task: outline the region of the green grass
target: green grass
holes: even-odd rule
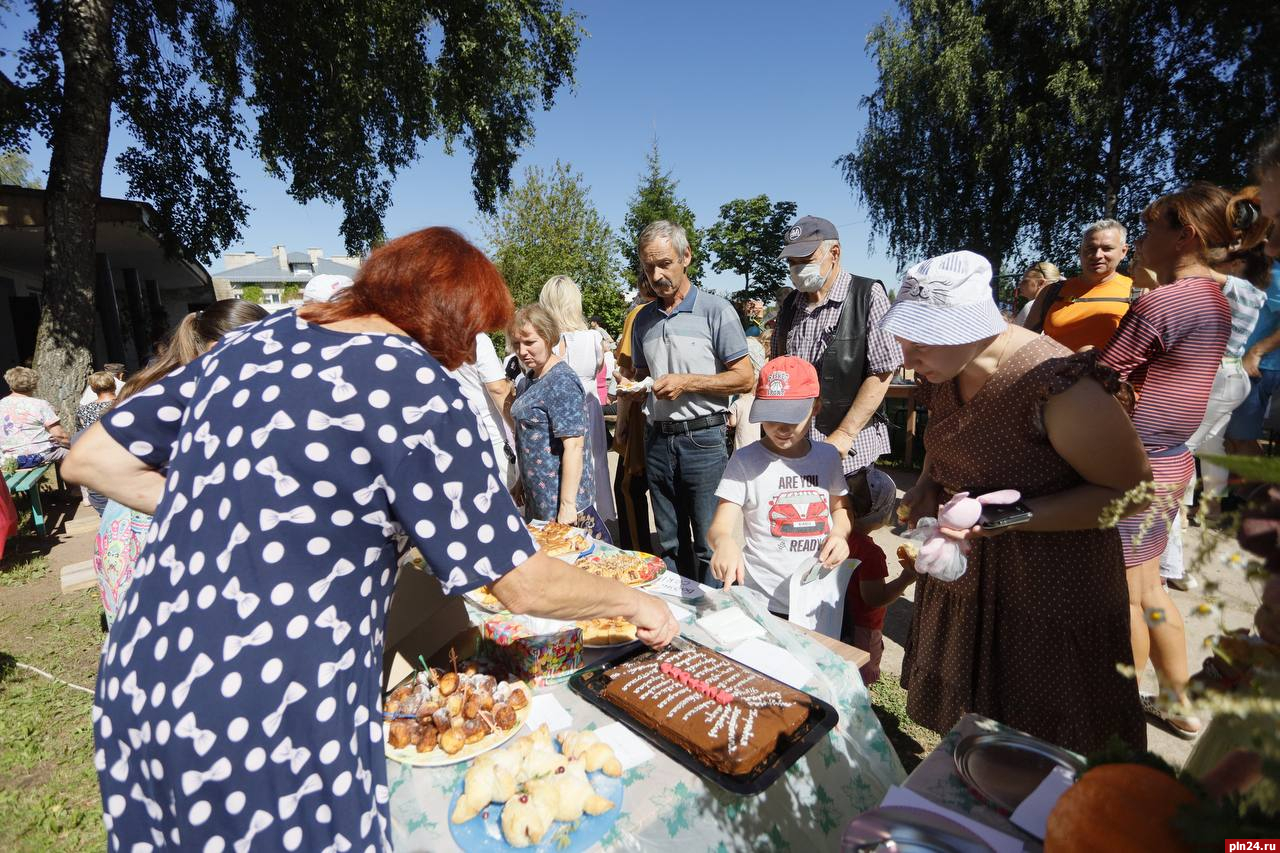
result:
[[[0,769],[0,849],[15,851],[84,850],[101,849],[104,839],[96,774],[92,765],[93,741],[90,716],[91,696],[14,667],[12,658],[0,658]]]
[[[0,851],[74,851],[103,849],[105,841],[93,755],[90,695],[18,667],[17,662],[35,666],[69,682],[93,689],[101,640],[97,588],[64,595],[46,557],[15,547],[8,560],[0,561],[0,733]]]
[[[906,707],[906,691],[902,689],[894,675],[885,673],[870,689],[873,710],[905,769],[909,774],[940,742],[940,735],[910,720]]]
[[[0,586],[19,586],[43,578],[48,570],[48,559],[42,555],[33,555],[22,561],[4,565],[0,570]]]

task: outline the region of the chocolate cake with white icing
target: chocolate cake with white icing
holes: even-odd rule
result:
[[[688,751],[705,764],[733,776],[749,774],[777,748],[779,738],[797,731],[811,713],[810,697],[702,646],[685,651],[670,649],[640,654],[603,673],[609,681],[601,695],[661,736]]]

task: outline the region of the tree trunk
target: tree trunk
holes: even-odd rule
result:
[[[53,126],[49,175],[45,196],[45,254],[41,319],[32,363],[39,377],[38,394],[52,403],[69,431],[74,425],[74,410],[91,363],[95,323],[96,206],[99,197],[110,126],[116,72],[112,36],[112,0],[65,0],[62,8],[59,45],[63,68],[62,100]]]
[[[1124,148],[1125,118],[1123,95],[1118,95],[1110,117],[1109,144],[1105,167],[1105,185],[1103,218],[1114,219],[1117,211],[1121,180],[1122,155]]]
[[[1104,167],[1104,183],[1103,218],[1115,219],[1121,187],[1126,125],[1126,89],[1131,76],[1128,72],[1128,66],[1133,59],[1124,45],[1110,42],[1118,34],[1128,32],[1134,17],[1133,3],[1123,3],[1112,20],[1106,22],[1107,36],[1100,40],[1103,55],[1101,91],[1105,92],[1110,109],[1106,118],[1108,146]]]

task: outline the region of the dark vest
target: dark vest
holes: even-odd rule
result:
[[[816,429],[829,436],[839,425],[851,406],[867,374],[867,337],[872,287],[884,287],[880,281],[852,275],[847,296],[843,302],[840,317],[829,338],[821,362],[814,365],[819,375],[822,405],[815,422]],[[781,343],[780,350],[786,353],[795,315],[796,300],[803,295],[794,290],[787,298],[780,313],[776,334]]]

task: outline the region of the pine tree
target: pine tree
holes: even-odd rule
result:
[[[682,226],[687,231],[692,259],[686,274],[696,286],[703,278],[703,235],[695,227],[694,215],[687,203],[676,195],[678,183],[661,165],[658,144],[655,137],[652,148],[646,159],[646,171],[641,175],[638,187],[630,202],[624,221],[623,233],[617,238],[624,264],[624,274],[633,281],[641,274],[636,241],[644,227],[655,221],[666,219]]]

